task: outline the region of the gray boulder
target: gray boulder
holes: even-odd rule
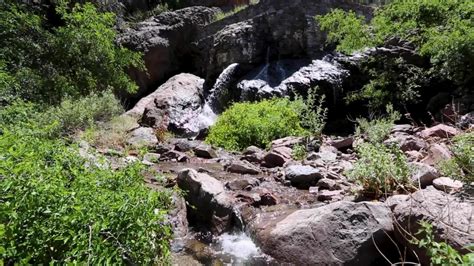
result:
[[[225,167],[226,171],[233,173],[244,174],[248,174],[255,175],[260,173],[260,169],[252,164],[246,161],[237,160],[233,160],[230,164]]]
[[[256,224],[252,224],[252,228],[263,251],[276,259],[281,263],[290,263],[296,265],[371,265],[382,257],[375,247],[373,241],[385,252],[385,248],[395,248],[385,233],[392,234],[393,228],[390,209],[386,207],[381,203],[371,203],[367,202],[357,203],[341,201],[317,208],[296,211],[282,219],[273,220],[270,222],[260,221]]]
[[[271,150],[264,156],[262,165],[270,168],[283,166],[284,164],[291,160],[292,153],[292,149],[287,147],[276,147]]]
[[[434,180],[440,176],[437,170],[433,167],[429,165],[423,163],[415,162],[411,162],[413,163],[409,163],[409,166],[412,170],[412,174],[411,179],[415,185],[418,185],[424,188],[427,186],[432,185],[433,181]]]
[[[315,185],[319,179],[323,178],[323,175],[319,169],[310,166],[302,165],[292,165],[285,168],[285,178],[290,181],[293,186],[304,189],[308,189],[311,186]]]
[[[203,144],[201,144],[194,148],[194,154],[198,157],[209,159],[216,158],[217,156],[217,155],[214,149],[209,145]]]
[[[466,246],[474,242],[474,233],[472,225],[474,218],[474,209],[472,203],[468,202],[463,202],[461,199],[438,190],[430,186],[426,189],[421,190],[414,193],[399,202],[394,209],[393,213],[397,223],[401,228],[396,231],[396,236],[399,241],[411,247],[418,255],[423,265],[430,265],[430,260],[425,251],[418,248],[412,244],[406,241],[416,234],[420,228],[419,221],[425,221],[430,222],[433,226],[436,241],[445,241],[455,249],[464,254],[468,252]]]
[[[143,127],[139,127],[131,132],[130,135],[129,139],[127,140],[127,144],[132,146],[133,147],[137,148],[144,147],[151,147],[157,144],[158,140],[154,131],[153,128]]]
[[[222,183],[216,179],[204,173],[199,173],[192,169],[184,169],[178,174],[177,183],[180,189],[186,192],[185,197],[188,207],[187,209],[191,222],[197,222],[201,224],[208,225],[213,232],[219,234],[231,228],[234,217],[234,213],[233,209],[234,199],[226,192]]]

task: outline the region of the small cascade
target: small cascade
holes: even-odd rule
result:
[[[267,50],[266,55],[266,59],[265,64],[257,75],[256,75],[254,79],[257,80],[268,81],[269,79],[270,60],[270,47],[268,47]]]
[[[214,112],[221,112],[223,108],[225,108],[227,104],[230,100],[230,95],[229,88],[234,80],[239,70],[239,63],[233,63],[223,70],[223,71],[216,80],[215,84],[210,91],[208,96],[205,101],[210,107]]]

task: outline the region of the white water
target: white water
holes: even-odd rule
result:
[[[230,255],[238,260],[244,261],[249,260],[253,257],[261,255],[261,251],[250,238],[250,237],[245,234],[241,232],[232,234],[226,233],[220,236],[217,241],[217,245],[219,245],[221,249],[221,252]]]

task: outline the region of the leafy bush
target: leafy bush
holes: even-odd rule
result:
[[[364,86],[360,95],[354,94],[349,99],[375,99],[371,104],[382,106],[390,101],[386,100],[409,101],[414,101],[427,76],[436,80],[447,80],[455,84],[461,89],[470,89],[474,76],[474,28],[471,23],[474,16],[474,7],[471,0],[452,0],[446,1],[436,0],[414,1],[394,0],[377,10],[372,20],[367,23],[365,18],[357,15],[353,11],[347,12],[337,9],[326,15],[315,17],[323,30],[328,31],[328,43],[336,43],[338,51],[349,53],[368,47],[380,46],[389,40],[409,41],[420,55],[428,57],[432,64],[425,69],[394,59],[383,60],[383,58],[376,59],[384,64],[373,65],[368,73],[370,82]],[[382,99],[384,103],[376,103]]]
[[[265,100],[255,103],[236,103],[223,113],[218,119],[215,125],[211,128],[206,141],[211,144],[230,150],[241,150],[249,146],[253,145],[261,147],[265,147],[273,140],[288,136],[296,136],[305,134],[305,130],[301,126],[298,111],[298,104],[287,99],[273,99],[271,100]]]
[[[157,263],[165,259],[169,254],[170,228],[165,222],[165,213],[170,204],[170,196],[164,192],[154,192],[145,186],[140,168],[137,164],[118,171],[99,168],[78,156],[77,151],[74,147],[66,146],[62,141],[48,139],[20,131],[6,131],[0,137],[0,215],[0,263],[41,264],[57,263],[64,264],[121,264],[125,262],[143,265]],[[40,131],[44,129],[37,128],[31,130]]]
[[[328,109],[324,107],[325,99],[325,95],[318,95],[318,87],[309,90],[306,99],[303,99],[301,96],[297,95],[295,101],[300,107],[298,111],[300,115],[301,123],[304,128],[308,129],[310,133],[314,136],[318,137],[321,135],[324,128],[326,124]]]
[[[466,181],[468,183],[474,182],[474,133],[470,132],[459,135],[453,138],[452,143],[451,149],[454,155],[453,159],[446,161],[441,164],[441,171],[444,175],[452,177],[458,179]]]
[[[19,98],[25,100],[50,104],[58,104],[67,96],[73,98],[107,90],[122,90],[133,91],[137,89],[137,85],[132,82],[124,70],[131,65],[143,69],[143,63],[140,54],[116,45],[115,41],[116,33],[114,29],[115,19],[113,13],[99,13],[92,4],[77,5],[71,10],[65,4],[58,6],[57,11],[65,25],[55,28],[49,25],[43,14],[31,10],[24,6],[7,1],[0,3],[0,61],[3,65],[2,72],[6,72],[11,77],[10,86],[0,86],[3,101]]]
[[[474,264],[474,253],[469,253],[465,255],[461,255],[453,248],[445,242],[437,242],[434,237],[433,228],[432,224],[425,221],[421,221],[420,224],[421,228],[416,234],[423,237],[422,239],[418,239],[414,238],[411,243],[417,244],[420,248],[424,248],[427,250],[427,254],[431,259],[432,265],[461,265],[466,266]]]
[[[84,139],[93,145],[98,148],[113,148],[120,149],[126,146],[126,141],[129,137],[128,134],[130,130],[136,127],[137,123],[135,119],[129,116],[124,115],[122,116],[118,116],[113,118],[107,122],[91,128],[87,129],[82,136]]]
[[[380,117],[375,119],[369,120],[365,118],[361,118],[357,119],[358,125],[356,129],[356,136],[365,136],[368,141],[375,144],[382,143],[389,134],[391,130],[394,125],[394,122],[400,119],[400,113],[394,111],[392,105],[386,106],[387,115],[384,117]]]
[[[383,195],[388,194],[398,190],[404,191],[413,189],[409,177],[410,173],[410,169],[407,163],[407,159],[403,152],[398,147],[394,146],[388,147],[382,144],[368,143],[363,143],[356,148],[359,157],[358,161],[354,164],[354,168],[347,173],[350,178],[362,186],[364,194],[377,198]]]
[[[303,160],[305,159],[307,155],[307,151],[305,145],[297,144],[298,145],[294,145],[292,149],[292,157],[297,160]]]
[[[84,130],[88,128],[94,127],[95,123],[100,122],[106,122],[124,111],[120,103],[111,92],[106,92],[99,94],[93,93],[88,96],[82,97],[76,100],[68,99],[61,102],[59,106],[50,108],[44,115],[44,119],[48,121],[57,121],[59,124],[59,128],[62,134],[70,134],[74,133],[78,130]]]

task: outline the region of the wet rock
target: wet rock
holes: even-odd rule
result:
[[[186,154],[178,151],[172,150],[162,154],[160,158],[161,161],[170,161],[185,162],[189,161],[189,156]]]
[[[403,151],[419,151],[427,148],[428,144],[422,139],[413,135],[411,135],[403,133],[395,133],[390,136],[389,139],[384,142],[386,144],[396,144]]]
[[[151,147],[157,144],[158,140],[153,129],[154,128],[143,127],[139,127],[131,132],[130,134],[130,138],[127,140],[127,144],[132,146],[136,148],[145,147]]]
[[[458,122],[457,125],[459,127],[465,129],[467,129],[473,126],[474,124],[474,111],[469,113],[468,113],[462,116],[461,117]]]
[[[260,182],[258,179],[254,178],[238,178],[240,179],[233,180],[229,182],[225,185],[227,189],[236,191],[237,190],[250,190],[254,187],[258,186]]]
[[[436,165],[441,162],[444,161],[451,159],[453,156],[451,152],[448,147],[444,144],[439,144],[435,143],[430,146],[428,152],[428,156],[424,158],[421,162],[424,163],[431,165]]]
[[[169,142],[174,145],[174,149],[181,152],[186,152],[190,151],[199,145],[199,143],[195,141],[190,140],[180,138],[182,139],[174,139],[170,141]]]
[[[281,263],[289,263],[297,265],[369,265],[382,257],[374,246],[373,239],[379,248],[388,247],[393,248],[390,239],[385,235],[393,233],[393,228],[390,209],[386,207],[381,203],[371,203],[367,202],[357,203],[340,201],[317,208],[301,210],[296,211],[281,219],[266,221],[261,220],[258,224],[252,226],[252,230],[256,232],[256,237],[263,251],[276,259]]]
[[[264,161],[262,165],[270,168],[283,166],[284,164],[291,160],[292,149],[287,147],[278,147],[274,148],[264,156],[263,161]]]
[[[277,205],[279,202],[277,198],[273,194],[269,192],[265,192],[260,194],[260,200],[257,204],[259,205],[257,206],[270,206]]]
[[[234,200],[225,190],[223,184],[216,179],[206,174],[190,169],[185,169],[178,174],[177,183],[180,189],[187,192],[185,194],[185,198],[188,204],[188,210],[190,220],[205,226],[209,226],[213,232],[219,234],[231,228],[234,217],[233,206]]]
[[[194,148],[194,154],[198,157],[209,159],[216,158],[217,156],[217,155],[213,148],[209,145],[203,144],[201,144]]]
[[[424,138],[436,137],[445,138],[450,138],[458,134],[459,134],[459,132],[456,128],[448,126],[443,124],[440,124],[433,127],[425,129],[424,130],[420,132],[420,136]]]
[[[226,168],[225,170],[232,173],[244,174],[248,174],[255,175],[260,173],[260,169],[252,164],[248,162],[245,161],[233,160],[230,164],[225,167]]]
[[[344,195],[343,196],[344,192],[343,190],[332,190],[334,191],[326,190],[322,190],[324,191],[319,191],[317,195],[317,199],[320,201],[338,201],[343,199]]]
[[[430,265],[430,260],[425,251],[406,241],[420,229],[419,221],[427,221],[433,225],[433,232],[437,241],[445,241],[455,249],[464,254],[468,252],[466,248],[469,244],[474,242],[474,234],[472,226],[472,222],[474,218],[474,213],[472,203],[464,202],[459,198],[449,195],[432,187],[415,192],[404,201],[400,203],[395,207],[393,212],[397,223],[402,228],[396,231],[396,238],[402,243],[404,243],[413,249],[417,254],[422,265]],[[410,236],[403,233],[403,231],[407,232]]]
[[[458,191],[463,187],[463,183],[460,181],[454,180],[448,177],[441,177],[434,180],[433,181],[433,186],[439,190],[449,193],[451,192]]]
[[[298,188],[304,189],[308,189],[310,186],[315,185],[317,181],[323,177],[321,171],[318,169],[310,166],[302,165],[292,165],[285,168],[285,179],[290,181],[292,185]]]
[[[317,187],[319,187],[319,190],[340,190],[341,188],[341,186],[334,180],[327,178],[321,178],[316,184]]]
[[[173,193],[172,198],[172,205],[174,206],[167,215],[173,229],[173,234],[175,238],[181,238],[186,236],[188,232],[188,224],[187,217],[186,204],[185,199],[176,193]]]
[[[254,163],[260,164],[263,160],[264,155],[264,151],[263,150],[259,148],[254,146],[251,146],[249,147],[243,151],[243,156],[240,158],[243,160]]]
[[[160,143],[153,147],[153,151],[161,155],[174,149],[173,145],[165,143]]]
[[[427,186],[432,185],[434,179],[438,178],[439,174],[437,170],[433,167],[424,163],[412,162],[413,163],[409,163],[409,166],[412,170],[412,174],[411,179],[414,183],[416,185],[420,185],[423,189]]]
[[[134,108],[127,112],[127,114],[138,114],[139,118],[141,115],[141,124],[156,128],[160,128],[171,131],[179,135],[186,137],[196,137],[206,126],[200,123],[199,115],[201,114],[203,105],[202,98],[204,80],[194,75],[184,73],[174,76],[162,85],[154,92],[148,96],[140,100]]]

